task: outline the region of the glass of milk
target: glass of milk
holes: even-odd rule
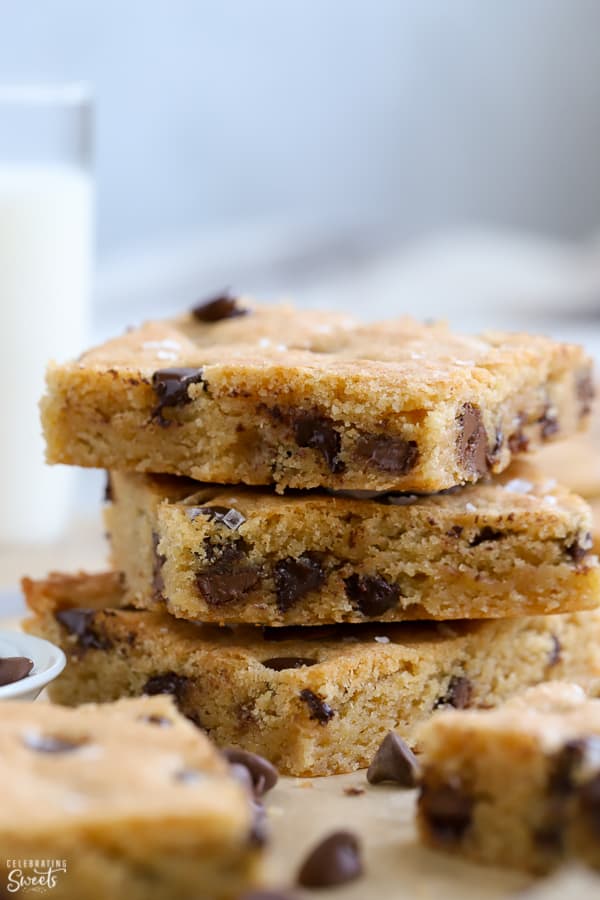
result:
[[[85,347],[91,282],[93,231],[92,128],[93,111],[89,90],[79,85],[44,86],[0,86],[0,527],[0,543],[49,541],[61,535],[70,514],[74,471],[64,466],[46,466],[37,404],[44,390],[44,370],[49,359],[64,360],[77,355]]]

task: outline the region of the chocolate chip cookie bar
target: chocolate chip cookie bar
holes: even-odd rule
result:
[[[297,310],[283,306],[256,306],[228,296],[218,297],[175,319],[150,322],[82,355],[76,362],[50,367],[42,410],[49,462],[182,475],[209,482],[308,488],[438,491],[504,470],[515,455],[553,438],[574,433],[588,416],[593,390],[589,360],[580,347],[522,334],[490,333],[477,337],[456,336],[442,324],[421,324],[408,318],[363,325],[341,314]]]
[[[271,490],[203,485],[183,478],[114,472],[110,477],[111,502],[106,517],[115,568],[124,571],[129,589],[128,602],[146,609],[162,603],[177,617],[227,624],[310,625],[349,622],[503,617],[573,611],[597,606],[600,601],[600,570],[591,550],[592,517],[586,502],[522,463],[495,479],[451,492],[427,496],[387,494],[372,499],[317,493],[276,494]]]
[[[290,628],[217,627],[178,620],[166,613],[123,609],[124,589],[118,573],[96,575],[52,575],[45,581],[24,580],[25,595],[34,615],[25,628],[62,646],[69,659],[65,673],[52,685],[51,697],[64,704],[112,700],[125,696],[166,692],[174,695],[181,710],[203,728],[220,746],[231,745],[261,754],[277,765],[283,773],[307,776],[346,772],[368,765],[381,741],[392,729],[411,742],[415,726],[440,707],[495,706],[519,690],[549,678],[578,679],[600,675],[600,611],[537,617],[451,623],[413,623]]]
[[[0,846],[2,853],[0,896],[10,897],[37,872],[38,884],[59,900],[105,900],[109,897],[132,900],[196,900],[200,898],[237,898],[242,890],[256,885],[261,876],[261,839],[256,827],[256,807],[247,789],[234,776],[227,762],[193,724],[179,714],[169,696],[122,700],[114,704],[86,705],[74,710],[43,703],[6,703],[0,721],[0,792],[3,800],[0,816]]]
[[[421,835],[429,845],[487,863],[513,866],[542,872],[574,856],[600,869],[600,699],[588,699],[580,686],[555,682],[533,688],[494,711],[466,711],[437,715],[419,731],[419,742],[423,750],[423,768],[418,813]]]

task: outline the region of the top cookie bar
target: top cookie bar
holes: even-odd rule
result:
[[[50,366],[42,412],[50,462],[183,475],[208,482],[274,484],[281,490],[287,487],[419,491],[438,491],[504,470],[515,455],[553,438],[574,433],[589,413],[593,389],[590,361],[580,347],[522,334],[490,333],[477,337],[456,336],[443,324],[421,324],[408,317],[366,325],[341,314],[296,310],[287,306],[256,306],[224,295],[174,319],[150,322],[86,353],[72,363]]]

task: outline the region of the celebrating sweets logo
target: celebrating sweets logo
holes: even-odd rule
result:
[[[56,887],[59,879],[67,870],[67,860],[7,859],[6,866],[8,870],[6,888],[9,894],[24,893],[43,893]]]

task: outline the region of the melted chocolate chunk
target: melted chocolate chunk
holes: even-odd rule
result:
[[[261,756],[250,752],[235,748],[227,748],[223,750],[223,754],[229,763],[240,765],[246,768],[251,777],[253,788],[256,796],[261,797],[275,786],[278,780],[278,771],[268,760]]]
[[[376,753],[367,771],[367,779],[369,783],[374,784],[391,781],[403,787],[412,788],[417,785],[419,772],[419,765],[416,757],[407,744],[395,732],[390,732],[385,738]]]
[[[175,367],[156,371],[152,377],[152,386],[159,402],[152,413],[152,419],[156,418],[161,426],[167,427],[171,424],[170,420],[163,418],[162,413],[166,407],[183,406],[192,401],[188,394],[188,389],[192,384],[203,383],[202,368]]]
[[[239,305],[239,299],[229,291],[225,291],[202,301],[192,308],[191,313],[193,317],[199,321],[207,323],[211,323],[226,319],[248,315],[250,310],[244,308]]]
[[[434,787],[427,785],[422,786],[419,801],[419,809],[427,821],[429,827],[439,841],[445,843],[453,843],[459,840],[470,825],[472,816],[473,800],[465,792],[458,778],[454,778],[446,783]]]
[[[260,582],[260,575],[258,570],[251,566],[239,566],[240,561],[244,558],[249,548],[246,542],[242,538],[228,542],[224,545],[214,545],[208,537],[204,543],[207,557],[211,564],[197,573],[195,578],[198,589],[207,603],[216,606],[239,601]]]
[[[382,614],[396,606],[400,596],[399,588],[395,585],[390,583],[380,576],[361,575],[354,574],[345,579],[345,591],[350,601],[355,604],[361,613],[368,617],[374,617]]]
[[[87,743],[87,739],[74,740],[53,735],[44,735],[28,734],[23,737],[23,743],[30,749],[38,753],[55,754],[68,753],[76,750],[80,747]]]
[[[295,439],[298,446],[311,448],[320,451],[324,457],[331,472],[335,474],[342,473],[345,469],[345,463],[340,459],[341,441],[341,435],[335,430],[332,420],[317,413],[310,413],[296,412],[291,420]]]
[[[155,532],[152,532],[152,548],[153,552],[152,579],[153,597],[156,602],[164,602],[165,598],[163,593],[164,589],[164,581],[162,573],[162,567],[166,561],[166,556],[158,552],[158,545],[160,541],[159,535]]]
[[[297,879],[299,885],[309,888],[319,888],[340,885],[356,879],[363,874],[363,867],[361,857],[361,848],[358,838],[350,832],[344,831],[339,831],[332,834],[316,846],[307,857],[300,868]]]
[[[289,557],[277,562],[274,567],[274,578],[278,609],[282,612],[287,611],[309,592],[321,586],[325,579],[325,573],[318,559],[309,552],[302,555],[298,558]]]
[[[481,476],[486,473],[488,468],[487,451],[487,436],[482,417],[481,410],[476,406],[470,403],[464,403],[457,419],[458,426],[457,453],[459,463],[468,474]]]
[[[473,537],[469,544],[470,547],[475,547],[482,543],[498,541],[506,536],[503,532],[498,531],[488,526],[483,527],[477,535]]]
[[[142,693],[146,695],[169,694],[176,698],[177,701],[181,701],[185,695],[190,680],[173,672],[168,672],[163,674],[150,677],[143,686]]]
[[[56,611],[55,616],[56,620],[72,634],[77,636],[77,645],[85,649],[93,649],[106,650],[112,646],[107,638],[99,636],[93,627],[97,610],[77,608]]]
[[[385,435],[373,435],[360,438],[356,446],[357,453],[366,459],[367,463],[381,470],[398,475],[405,475],[415,467],[419,458],[419,450],[416,442],[398,437],[393,437]]]
[[[9,657],[5,658],[0,658],[0,687],[21,681],[28,676],[33,668],[33,661],[25,657]]]
[[[558,419],[555,411],[552,406],[546,405],[543,413],[539,420],[540,426],[540,433],[542,440],[548,440],[560,430]]]
[[[215,505],[216,506],[193,507],[188,507],[187,514],[192,521],[200,515],[205,516],[211,520],[224,525],[231,531],[236,531],[246,520],[245,516],[236,509]]]
[[[260,580],[258,571],[252,567],[242,568],[234,572],[227,572],[221,571],[219,566],[215,564],[212,568],[196,574],[196,584],[204,599],[209,605],[218,606],[242,600],[246,594],[256,587]]]
[[[591,550],[592,544],[592,537],[590,533],[587,533],[581,543],[578,539],[566,546],[565,549],[566,554],[577,564],[581,562]]]
[[[314,665],[318,663],[317,659],[306,658],[302,657],[274,657],[262,661],[262,665],[275,671],[281,671],[289,669],[295,669]]]
[[[472,683],[467,677],[461,676],[452,676],[450,680],[446,694],[435,702],[434,708],[446,707],[449,706],[458,709],[463,709],[469,707],[472,697]]]
[[[600,772],[590,780],[580,786],[578,792],[579,801],[582,811],[595,833],[596,837],[600,837]]]
[[[595,387],[591,374],[586,374],[579,377],[576,383],[576,394],[580,404],[580,416],[584,416],[590,413],[592,409],[592,402],[595,396]]]
[[[336,714],[329,704],[312,691],[308,689],[303,689],[299,695],[303,702],[307,703],[310,713],[309,718],[318,721],[319,724],[326,725],[333,717]]]
[[[114,491],[111,478],[110,472],[106,471],[106,476],[104,492],[104,503],[114,502]]]

